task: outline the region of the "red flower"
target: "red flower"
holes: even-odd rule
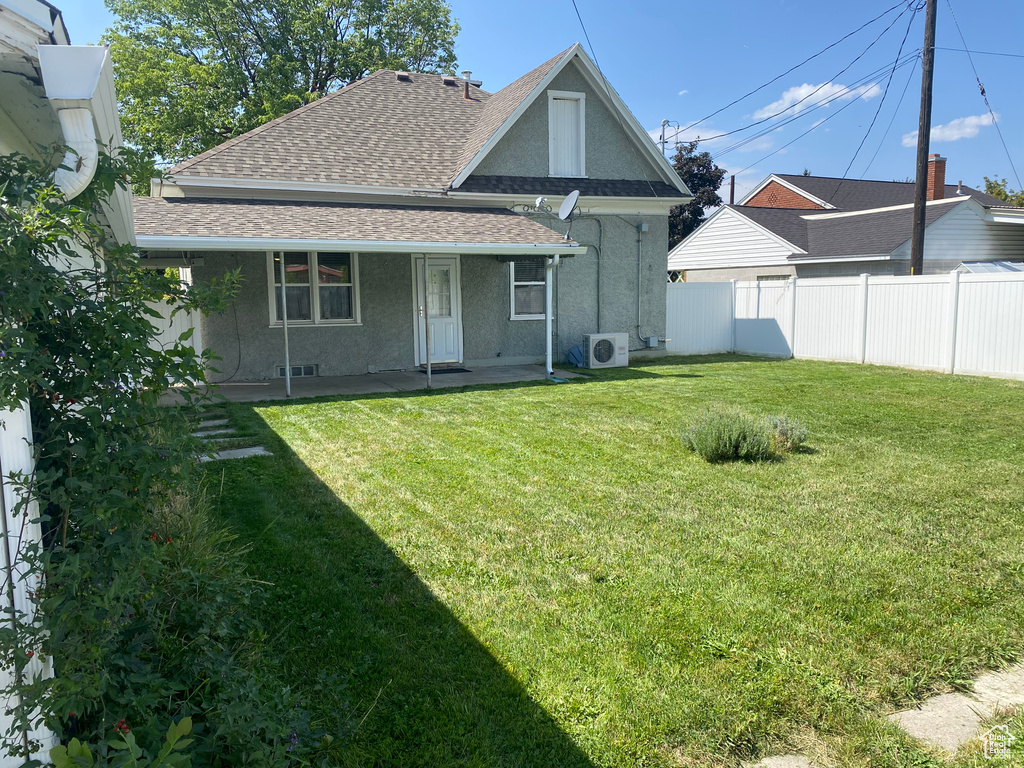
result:
[[[28,658],[32,658],[34,656],[34,652],[32,651],[28,651],[26,654]]]

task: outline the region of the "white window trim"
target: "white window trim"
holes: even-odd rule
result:
[[[575,92],[548,90],[548,108],[549,158],[549,177],[564,178],[587,178],[586,167],[586,149],[585,145],[586,127],[586,113],[585,102],[586,94],[582,92]],[[579,143],[581,175],[577,176],[571,176],[557,175],[552,172],[555,162],[556,153],[552,120],[553,113],[552,104],[555,98],[564,99],[574,99],[579,101],[580,107],[579,111],[580,119],[579,128],[580,132]]]
[[[517,282],[515,279],[515,262],[509,262],[509,285],[510,307],[510,320],[514,321],[531,320],[544,320],[546,316],[545,313],[525,315],[517,315],[515,312],[515,287],[518,285],[537,285],[546,286],[546,281],[529,281]],[[533,259],[524,259],[524,261]]]
[[[353,298],[353,319],[320,319],[319,282],[309,284],[311,292],[311,320],[289,320],[288,324],[289,328],[296,327],[323,326],[362,326],[359,281],[359,253],[349,252],[351,259]],[[283,323],[276,316],[276,309],[274,255],[275,251],[267,251],[268,305],[269,324],[271,328],[283,328]],[[311,279],[318,274],[317,267],[317,251],[297,251],[284,251],[290,253],[306,253],[311,265],[310,275]],[[323,253],[335,253],[327,250]]]

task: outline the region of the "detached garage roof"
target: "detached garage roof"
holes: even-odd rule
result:
[[[189,197],[185,198],[135,198],[135,229],[140,248],[200,250],[271,250],[328,248],[363,251],[380,251],[515,254],[531,253],[535,255],[584,253],[585,248],[530,219],[506,209],[379,205],[304,201],[246,200]]]

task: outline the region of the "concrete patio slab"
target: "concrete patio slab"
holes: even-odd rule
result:
[[[292,399],[325,396],[339,396],[427,390],[427,376],[419,370],[408,370],[349,376],[300,378],[292,379]],[[466,373],[435,373],[431,378],[432,389],[537,381],[547,379],[544,367],[537,365],[519,365],[515,366],[488,366],[476,368]],[[218,385],[218,393],[231,402],[250,402],[285,399],[285,383],[282,379],[254,382],[231,382]],[[577,378],[582,374],[556,369],[555,376],[562,378]]]

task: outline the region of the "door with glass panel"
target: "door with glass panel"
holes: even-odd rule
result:
[[[462,336],[458,260],[454,257],[438,257],[430,256],[424,276],[424,260],[421,256],[414,260],[416,276],[416,293],[418,362],[423,365],[426,361],[426,318],[429,318],[430,359],[432,363],[462,362]]]

